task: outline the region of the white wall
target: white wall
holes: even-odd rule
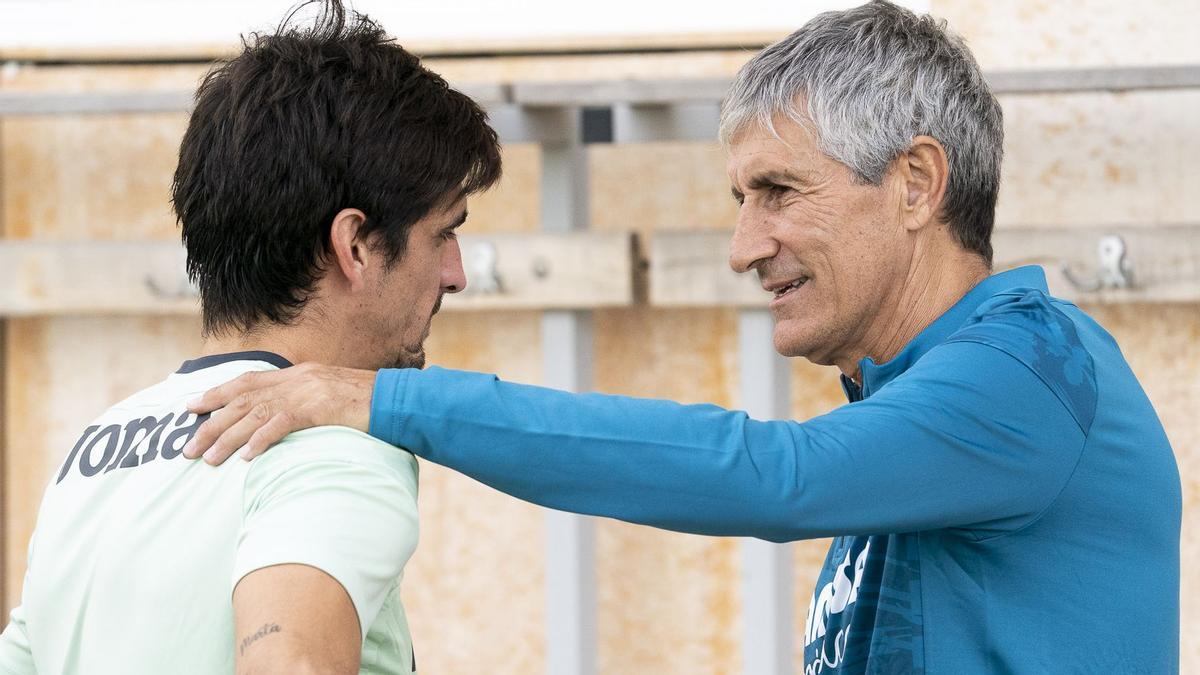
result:
[[[354,7],[371,15],[401,41],[440,42],[459,39],[466,42],[629,35],[671,35],[705,33],[736,33],[792,30],[819,11],[858,5],[862,0],[737,0],[733,2],[708,2],[693,0],[599,0],[591,3],[567,0],[445,0],[357,0]],[[0,49],[34,49],[217,45],[235,42],[240,32],[272,29],[295,2],[291,0],[131,0],[102,2],[85,0],[0,0]],[[902,3],[915,9],[927,9],[929,0],[913,0]]]

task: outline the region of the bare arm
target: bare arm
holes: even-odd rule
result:
[[[358,673],[361,656],[361,635],[358,616],[347,592],[337,581],[321,570],[306,565],[283,564],[257,570],[243,577],[234,590],[236,670],[238,675],[353,674]]]

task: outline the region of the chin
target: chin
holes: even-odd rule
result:
[[[812,327],[789,326],[789,322],[782,322],[777,324],[773,336],[773,342],[775,350],[784,357],[795,358],[803,357],[818,365],[829,365],[833,364],[822,358],[826,350],[822,349],[822,342]]]
[[[773,344],[776,351],[781,355],[785,357],[801,357],[806,355],[807,351],[804,347],[802,341],[797,340],[795,336],[789,335],[784,335],[777,329],[773,339]]]
[[[388,368],[403,369],[420,369],[424,368],[426,361],[426,356],[423,348],[418,348],[414,350],[408,348],[398,353],[394,358],[392,363]]]

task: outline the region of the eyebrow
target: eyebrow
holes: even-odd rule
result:
[[[750,189],[759,189],[776,185],[788,183],[804,185],[811,185],[814,181],[808,176],[795,173],[789,170],[771,170],[753,175],[749,180],[747,184]]]
[[[443,227],[443,231],[449,231],[457,229],[465,223],[468,217],[468,211],[464,209],[460,215],[456,219],[453,223],[444,228]]]
[[[797,184],[803,186],[813,185],[816,181],[806,174],[798,174],[788,170],[770,170],[754,174],[747,182],[747,188],[751,190],[767,188],[785,184]],[[746,196],[736,187],[731,185],[731,194],[735,200],[742,200]]]

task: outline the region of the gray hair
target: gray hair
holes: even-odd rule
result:
[[[720,136],[725,145],[752,124],[759,124],[777,135],[772,119],[780,114],[813,132],[823,153],[847,166],[861,183],[880,185],[889,165],[907,149],[918,134],[938,139],[947,153],[949,175],[941,213],[959,244],[992,263],[991,235],[1000,180],[1003,138],[1002,113],[978,66],[962,39],[948,30],[944,21],[913,13],[884,0],[877,0],[850,10],[822,13],[786,38],[764,49],[740,70],[722,106]]]

